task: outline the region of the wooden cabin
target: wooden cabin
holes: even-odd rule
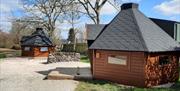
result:
[[[35,32],[34,32],[29,36],[23,36],[21,40],[22,56],[31,57],[48,57],[49,53],[54,51],[54,46],[51,40],[43,30],[42,28],[37,28]]]
[[[177,82],[179,77],[178,68],[178,62],[180,54],[180,45],[171,37],[150,19],[143,14],[143,13],[138,10],[138,4],[132,3],[126,3],[121,6],[121,11],[110,23],[105,26],[101,26],[102,30],[98,30],[99,34],[95,34],[98,36],[93,40],[89,44],[89,49],[93,78],[96,79],[100,79],[107,80],[127,85],[135,86],[140,87],[150,87],[171,82]],[[92,30],[87,30],[90,31]]]

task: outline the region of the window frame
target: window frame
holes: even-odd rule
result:
[[[24,47],[24,51],[30,51],[31,51],[31,47]],[[28,49],[29,50],[27,50],[27,49]]]
[[[119,55],[113,54],[115,55],[108,55],[107,58],[107,62],[108,64],[117,65],[128,66],[128,55]],[[118,59],[116,61],[119,60],[123,60],[119,58],[117,58],[118,56],[121,57],[126,57],[125,64],[120,63],[122,62],[118,63],[113,63],[109,62],[109,59],[110,57],[116,59],[114,58]],[[115,62],[115,61],[114,61],[114,62]]]
[[[48,47],[40,47],[40,52],[48,52],[49,51]],[[46,48],[46,50],[42,50],[42,48]]]

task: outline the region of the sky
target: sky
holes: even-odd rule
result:
[[[133,2],[138,3],[139,5],[139,10],[149,17],[162,19],[178,21],[180,22],[180,0],[122,0],[122,3]],[[0,0],[0,29],[6,32],[10,31],[11,29],[11,22],[10,22],[13,17],[17,17],[19,18],[25,15],[26,14],[24,10],[23,9],[21,0]],[[106,24],[110,22],[117,14],[119,11],[115,9],[115,8],[108,3],[106,3],[106,5],[102,8],[101,13],[101,23]],[[58,29],[61,29],[66,30],[61,32],[61,36],[64,38],[67,38],[67,35],[68,31],[66,31],[69,27],[71,25],[58,23],[56,25]],[[93,23],[90,19],[84,16],[80,19],[78,26],[77,24],[78,29],[79,28],[84,28],[85,24]]]

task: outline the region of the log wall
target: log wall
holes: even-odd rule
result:
[[[140,87],[144,87],[145,83],[144,85],[145,78],[144,80],[144,70],[145,66],[144,53],[142,52],[128,52],[112,51],[98,50],[93,53],[100,53],[100,58],[95,58],[95,56],[93,56],[93,75],[95,79],[102,79],[111,81],[123,84],[136,86]],[[128,56],[127,65],[112,64],[108,63],[108,56],[111,55],[126,55]]]
[[[40,51],[40,47],[29,46],[31,47],[31,50],[29,51],[24,51],[24,47],[22,47],[22,56],[31,57],[48,57],[49,53],[54,51],[54,47],[48,47],[48,51],[44,52],[42,52]]]

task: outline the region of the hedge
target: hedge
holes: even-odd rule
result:
[[[86,43],[77,43],[74,51],[73,46],[73,44],[63,44],[63,47],[61,51],[64,52],[75,52],[83,54],[87,54],[87,52],[88,48]]]
[[[73,44],[63,44],[63,47],[61,51],[66,52],[74,52],[73,48]]]

